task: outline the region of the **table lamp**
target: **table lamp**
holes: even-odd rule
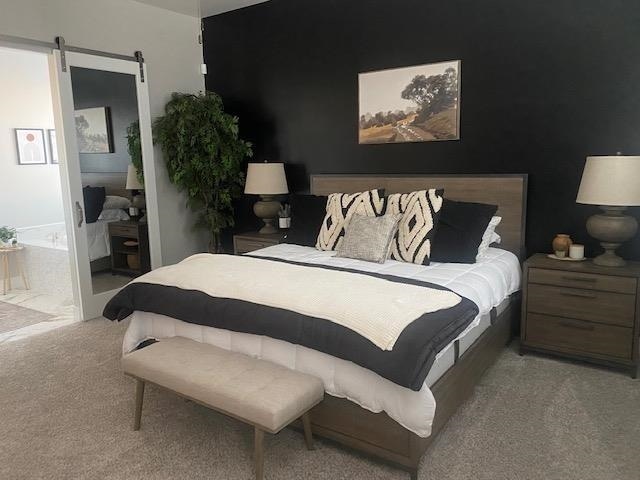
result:
[[[576,201],[583,204],[598,205],[604,212],[592,216],[588,219],[586,225],[588,233],[599,241],[605,252],[592,260],[599,266],[617,267],[623,266],[627,263],[614,252],[617,248],[636,234],[638,227],[638,221],[633,217],[625,214],[626,207],[640,205],[640,156],[593,156],[587,157]]]
[[[130,215],[137,216],[139,211],[141,212],[141,216],[138,222],[145,222],[146,218],[143,211],[145,209],[146,205],[144,193],[144,186],[140,181],[136,167],[132,163],[128,167],[125,189],[132,190],[132,207],[136,210],[132,211],[130,208]]]
[[[278,231],[275,225],[275,220],[281,205],[279,201],[275,200],[274,196],[288,193],[287,183],[283,163],[268,163],[249,163],[247,173],[244,194],[260,194],[260,200],[256,202],[253,209],[256,216],[263,220],[264,225],[258,232],[262,234],[270,234]]]

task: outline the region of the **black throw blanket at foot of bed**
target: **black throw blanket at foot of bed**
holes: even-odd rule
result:
[[[189,289],[155,283],[146,283],[143,276],[123,288],[105,307],[104,316],[112,320],[122,320],[135,311],[152,312],[191,323],[239,332],[266,336],[313,349],[358,364],[399,385],[414,390],[420,390],[438,352],[462,333],[478,314],[478,307],[471,301],[463,297],[455,306],[422,315],[407,325],[397,339],[391,350],[383,350],[363,336],[351,329],[328,320],[306,315],[282,308],[277,308],[239,299],[217,297],[196,289]],[[262,258],[255,261],[281,262],[303,266],[309,269],[307,277],[313,278],[314,269],[327,269],[354,273],[358,275],[380,278],[391,282],[428,287],[436,290],[451,291],[444,287],[411,279],[325,266]],[[345,291],[347,299],[351,292]],[[283,288],[275,284],[272,288]]]

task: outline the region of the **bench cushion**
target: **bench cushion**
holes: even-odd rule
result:
[[[170,337],[122,357],[122,367],[126,373],[166,388],[250,424],[255,425],[271,433],[276,433],[322,400],[324,393],[323,385],[320,379],[262,360],[181,337]]]

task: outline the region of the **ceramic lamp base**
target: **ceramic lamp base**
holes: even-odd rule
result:
[[[255,215],[263,221],[265,225],[259,230],[259,234],[271,234],[279,232],[276,226],[275,227],[276,218],[280,209],[281,205],[279,201],[275,200],[273,196],[265,195],[261,195],[261,200],[255,203],[253,208]]]
[[[616,254],[615,250],[626,241],[631,239],[636,234],[638,227],[638,223],[635,218],[624,214],[626,207],[616,207],[600,206],[604,213],[593,215],[587,221],[587,231],[594,238],[598,240],[605,251],[604,253],[594,258],[593,262],[597,265],[611,267],[621,267],[626,265],[626,261]]]

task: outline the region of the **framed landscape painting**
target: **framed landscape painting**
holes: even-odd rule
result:
[[[41,165],[47,163],[45,149],[45,145],[44,130],[40,129],[15,129],[16,142],[18,153],[18,165]]]
[[[94,153],[114,153],[113,145],[110,112],[109,107],[97,107],[75,110],[75,122],[79,153],[83,154]]]
[[[422,142],[459,139],[460,97],[460,60],[368,72],[359,74],[359,144],[369,144],[416,142]]]

